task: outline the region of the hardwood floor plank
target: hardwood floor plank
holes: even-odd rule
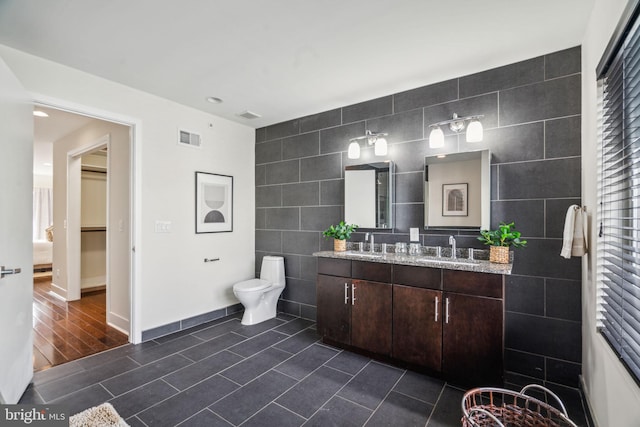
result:
[[[128,336],[106,324],[106,294],[104,290],[87,293],[79,301],[66,302],[58,298],[51,293],[51,281],[34,281],[33,306],[34,350],[34,371],[41,370],[128,343]]]

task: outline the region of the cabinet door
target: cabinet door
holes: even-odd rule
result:
[[[352,280],[351,335],[351,345],[368,351],[387,356],[391,354],[392,338],[391,332],[392,322],[392,288],[390,284],[361,280]]]
[[[444,300],[445,315],[443,329],[443,372],[447,378],[471,387],[490,385],[498,385],[502,383],[503,367],[503,302],[499,299],[465,295],[453,293],[444,293]]]
[[[351,290],[351,279],[349,278],[321,275],[317,275],[317,330],[319,335],[330,340],[348,345],[350,344]]]
[[[407,362],[426,367],[434,371],[440,371],[442,356],[442,291],[397,285],[393,285],[393,357]]]

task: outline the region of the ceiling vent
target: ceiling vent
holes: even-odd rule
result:
[[[248,110],[246,110],[242,112],[237,114],[239,116],[248,119],[254,119],[259,118],[262,116]]]
[[[193,147],[200,148],[201,144],[201,136],[198,134],[181,129],[178,129],[178,144],[180,145]]]

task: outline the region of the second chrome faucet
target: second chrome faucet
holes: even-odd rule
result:
[[[457,258],[456,249],[456,241],[453,235],[452,235],[450,236],[449,237],[449,243],[451,246],[451,257],[452,259],[456,259]]]

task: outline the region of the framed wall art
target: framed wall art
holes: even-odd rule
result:
[[[203,233],[228,232],[233,231],[233,177],[225,175],[203,172],[195,172],[196,182],[196,234]]]
[[[460,183],[456,184],[443,184],[442,211],[442,216],[468,216],[468,183]]]

